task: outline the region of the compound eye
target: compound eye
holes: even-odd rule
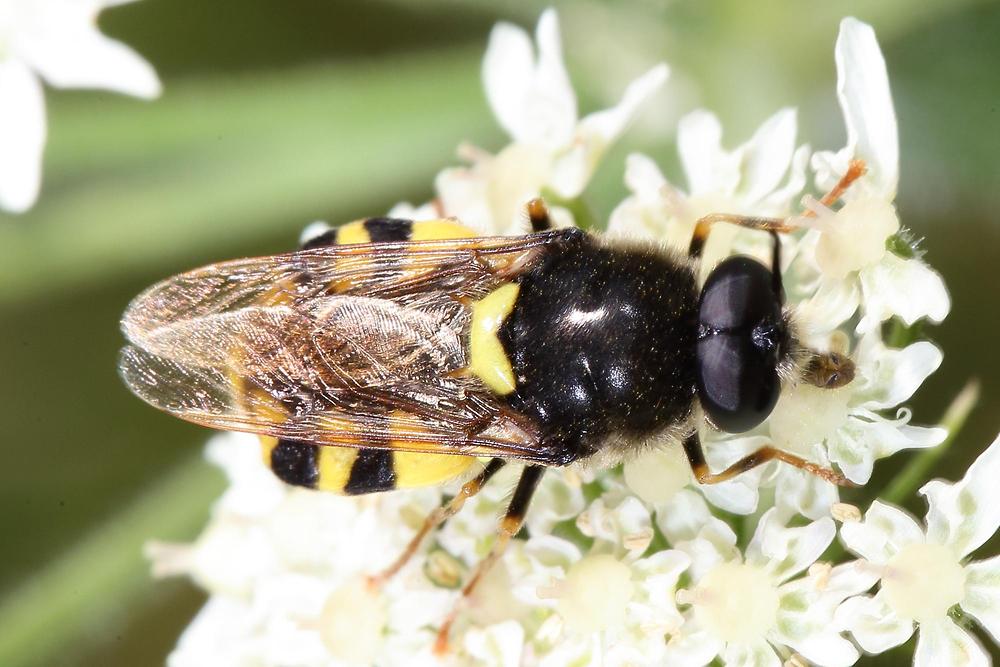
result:
[[[771,271],[751,258],[737,256],[723,261],[710,274],[702,291],[699,307],[699,339],[697,345],[698,371],[697,375],[698,391],[702,406],[713,423],[722,430],[732,433],[745,432],[760,424],[771,412],[778,399],[780,384],[777,368],[786,335],[781,313],[780,295],[776,293]]]
[[[699,397],[703,408],[713,423],[722,430],[731,433],[741,433],[752,429],[764,421],[774,408],[780,392],[780,381],[775,368],[776,364],[768,355],[762,355],[749,337],[730,334],[719,334],[701,339],[697,346],[698,372],[697,380]]]
[[[699,320],[703,327],[715,330],[729,330],[751,328],[763,321],[778,322],[781,318],[780,296],[775,293],[772,272],[759,262],[749,257],[735,256],[725,260],[715,267],[708,277],[702,290],[699,308]]]

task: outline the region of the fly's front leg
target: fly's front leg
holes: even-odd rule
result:
[[[718,222],[724,222],[737,225],[745,228],[778,233],[787,233],[796,229],[783,218],[774,218],[721,213],[715,213],[700,217],[696,223],[688,253],[692,259],[701,259],[712,225]]]
[[[461,591],[461,595],[439,630],[434,651],[439,654],[448,652],[448,641],[451,627],[457,615],[484,576],[501,557],[509,543],[521,529],[529,505],[534,492],[545,470],[542,466],[528,465],[522,473],[507,510],[500,522],[497,538],[489,554],[479,562],[468,581]]]
[[[725,222],[746,228],[775,233],[787,233],[797,229],[795,225],[789,223],[787,219],[722,213],[714,213],[698,218],[689,248],[689,256],[694,259],[700,259],[712,225],[718,222]],[[831,206],[843,195],[846,190],[866,172],[866,166],[863,160],[853,160],[845,173],[834,187],[820,199],[819,203],[825,206]],[[810,210],[800,214],[804,217],[815,216],[814,212]]]

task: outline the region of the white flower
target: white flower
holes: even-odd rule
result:
[[[782,109],[762,124],[750,140],[731,151],[721,147],[722,129],[716,115],[704,110],[695,111],[681,119],[678,130],[678,149],[688,185],[688,193],[670,183],[649,158],[640,154],[631,155],[627,158],[625,181],[632,195],[616,208],[609,221],[608,233],[618,236],[651,238],[666,241],[681,251],[686,251],[697,219],[709,213],[721,212],[768,216],[789,215],[791,204],[805,185],[805,168],[809,148],[795,146],[797,127],[796,115],[794,109]],[[768,248],[770,243],[767,234],[752,231],[744,234],[736,226],[720,224],[713,228],[703,255],[703,269],[708,270],[729,253],[738,235],[748,243],[742,250]]]
[[[231,482],[202,535],[191,545],[152,544],[155,573],[189,575],[210,593],[209,602],[185,633],[170,660],[171,667],[377,664],[440,665],[708,665],[853,664],[860,653],[843,633],[851,631],[865,649],[904,641],[914,629],[902,612],[922,623],[918,660],[933,660],[966,635],[937,618],[957,602],[995,635],[1000,627],[1000,559],[965,565],[960,560],[998,528],[1000,501],[987,485],[1000,464],[977,463],[962,484],[924,486],[932,505],[926,536],[895,521],[912,540],[885,543],[876,503],[865,523],[843,528],[846,541],[855,530],[867,560],[838,565],[816,561],[836,536],[831,511],[837,489],[785,464],[769,463],[721,484],[688,489],[694,478],[679,443],[654,443],[621,470],[553,469],[543,477],[526,516],[526,527],[461,607],[451,631],[451,653],[442,659],[431,654],[436,629],[459,597],[458,586],[490,550],[521,466],[509,464],[421,547],[405,567],[378,591],[365,586],[365,576],[379,572],[399,554],[422,521],[458,485],[347,498],[283,485],[267,470],[255,437],[229,434],[212,440],[208,456],[225,470]],[[872,170],[837,213],[819,208],[814,228],[783,237],[785,286],[804,344],[820,349],[855,349],[856,378],[843,388],[827,391],[789,381],[771,418],[749,434],[731,437],[702,428],[706,459],[714,472],[771,443],[824,465],[838,465],[854,482],[868,481],[874,461],[907,447],[926,447],[942,442],[944,429],[913,427],[902,405],[941,362],[941,352],[927,341],[889,350],[874,325],[863,333],[839,331],[861,307],[862,322],[880,322],[887,308],[904,319],[927,308],[923,294],[912,298],[913,312],[906,311],[899,296],[923,286],[882,280],[880,272],[925,265],[885,251],[886,238],[899,230],[892,203],[896,182],[895,127],[883,69],[855,67],[878,48],[864,25],[846,21],[838,47],[843,105],[848,118],[849,148],[817,157],[821,182],[841,174],[852,157],[866,158]],[[618,107],[580,119],[562,60],[555,13],[549,10],[539,20],[536,55],[526,32],[503,23],[494,30],[484,66],[487,96],[512,143],[495,156],[466,147],[471,167],[445,170],[437,179],[438,198],[419,208],[400,203],[392,214],[418,219],[453,215],[487,233],[521,231],[524,201],[545,191],[565,200],[579,196],[604,150],[667,72],[657,67],[629,87]],[[671,186],[648,157],[630,156],[625,177],[632,194],[612,214],[611,233],[652,238],[686,250],[697,217],[715,211],[771,216],[788,216],[804,185],[809,148],[797,147],[795,111],[787,108],[770,117],[744,145],[726,151],[718,119],[702,110],[682,119],[678,142],[688,190]],[[721,224],[712,232],[703,269],[734,251],[770,260],[769,235]],[[916,597],[894,577],[920,567],[941,574]],[[758,516],[719,519],[705,501],[728,512]],[[571,222],[568,210],[553,208],[557,225]],[[873,598],[859,597],[882,577],[882,590]],[[327,229],[314,224],[305,238]]]
[[[832,541],[836,533],[832,519],[826,518],[796,529],[782,525],[773,509],[762,515],[744,558],[736,546],[736,536],[727,524],[711,516],[703,502],[695,499],[687,508],[697,517],[667,518],[662,525],[671,543],[691,557],[689,587],[678,592],[677,599],[683,607],[685,621],[668,643],[665,664],[703,666],[718,656],[726,665],[781,665],[776,650],[794,650],[818,665],[852,665],[858,658],[857,650],[830,625],[836,605],[848,595],[870,588],[875,578],[857,568],[820,568],[824,576],[791,579],[811,566]],[[698,497],[686,491],[689,501]]]
[[[847,145],[838,152],[817,152],[812,159],[818,187],[826,191],[845,173],[851,160],[863,159],[869,170],[845,195],[845,206],[835,213],[817,206],[818,219],[812,225],[821,231],[815,258],[826,281],[839,281],[856,274],[861,286],[857,297],[863,316],[858,326],[860,334],[872,330],[880,323],[896,314],[909,326],[924,316],[939,323],[950,310],[950,300],[941,278],[910,250],[902,257],[887,249],[887,241],[899,231],[900,225],[893,205],[898,181],[898,133],[885,63],[871,26],[852,18],[842,20],[836,47],[838,78],[838,96],[847,128]]]
[[[0,208],[15,213],[23,212],[34,204],[40,187],[42,155],[46,132],[46,124],[43,93],[39,78],[58,88],[101,88],[145,98],[156,97],[160,91],[160,83],[150,65],[122,43],[104,37],[96,28],[96,15],[106,7],[122,4],[122,0],[0,0]]]
[[[961,481],[952,484],[941,481],[928,482],[919,491],[929,502],[925,529],[908,513],[879,501],[874,502],[862,522],[844,524],[840,533],[847,548],[866,559],[869,568],[881,575],[879,591],[873,596],[856,596],[843,603],[836,614],[841,628],[849,629],[862,648],[871,653],[880,653],[909,639],[917,625],[919,633],[914,661],[915,667],[989,665],[989,656],[973,637],[953,621],[950,612],[956,607],[977,621],[1000,644],[1000,556],[969,562],[966,558],[1000,529],[1000,436],[974,462]]]
[[[466,146],[461,152],[473,165],[443,170],[435,183],[443,211],[485,233],[524,232],[524,204],[547,189],[563,200],[580,196],[605,151],[625,129],[641,105],[665,80],[669,71],[665,65],[655,67],[629,85],[619,105],[578,119],[576,98],[563,63],[556,11],[549,9],[542,14],[536,31],[537,59],[527,32],[511,24],[500,23],[493,29],[482,69],[488,101],[501,126],[507,131],[513,142],[495,156]],[[569,212],[554,206],[551,212],[557,224],[572,224]]]
[[[738,514],[751,514],[758,506],[758,491],[765,469],[760,467],[753,469],[724,482],[706,485],[697,483],[680,443],[676,442],[667,442],[624,463],[624,481],[632,492],[659,512],[670,512],[671,503],[678,491],[688,485],[693,485],[714,505],[724,510]],[[704,452],[710,469],[716,471],[724,469],[758,448],[769,443],[767,439],[759,436],[725,439],[704,429],[701,436],[705,443]]]
[[[784,390],[766,425],[775,446],[821,464],[836,463],[849,480],[863,485],[870,479],[875,461],[889,456],[903,449],[932,447],[942,442],[947,434],[944,428],[912,426],[910,410],[898,406],[911,397],[922,383],[942,362],[940,349],[928,342],[920,341],[900,350],[886,348],[875,334],[869,334],[862,339],[855,354],[856,376],[852,382],[838,389],[822,389],[803,383]],[[838,499],[836,488],[815,476],[787,465],[775,463],[776,502],[789,516],[798,512],[815,519],[828,514],[830,505]],[[883,417],[880,412],[895,409],[895,418]]]

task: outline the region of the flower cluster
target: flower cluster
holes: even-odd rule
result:
[[[46,134],[46,121],[43,92],[39,78],[58,88],[101,88],[145,98],[159,96],[160,82],[150,65],[125,45],[105,37],[96,28],[96,17],[103,8],[123,3],[120,0],[0,0],[0,209],[19,214],[31,207],[37,198],[41,179],[41,163]]]
[[[157,574],[188,574],[212,596],[183,636],[168,663],[173,667],[201,665],[621,665],[847,665],[906,641],[919,626],[915,662],[922,665],[986,665],[986,653],[955,618],[964,613],[1000,639],[1000,558],[966,561],[1000,526],[1000,439],[989,448],[958,483],[931,482],[921,489],[931,505],[925,528],[900,510],[877,500],[866,513],[839,503],[836,488],[793,467],[773,462],[722,484],[699,487],[677,446],[666,443],[613,470],[570,469],[545,475],[527,518],[527,529],[479,586],[454,628],[452,652],[442,658],[431,653],[436,629],[451,607],[469,570],[488,552],[517,471],[505,469],[437,533],[399,574],[376,593],[363,579],[389,564],[442,496],[440,488],[349,498],[284,487],[265,468],[252,436],[229,434],[212,439],[207,454],[231,479],[206,529],[193,545],[151,544],[150,552]],[[941,280],[910,243],[893,205],[898,174],[898,144],[885,64],[870,26],[846,18],[837,43],[838,93],[847,128],[847,145],[838,152],[815,152],[798,142],[795,110],[781,109],[737,149],[724,149],[720,122],[709,110],[694,111],[680,121],[677,138],[686,186],[675,185],[646,155],[629,155],[624,177],[631,194],[612,211],[607,233],[686,248],[698,217],[714,211],[789,218],[799,230],[783,239],[785,287],[807,345],[850,354],[857,366],[855,381],[835,390],[789,385],[768,421],[739,438],[703,432],[710,468],[721,469],[768,442],[821,465],[836,465],[853,483],[866,483],[876,461],[903,449],[934,447],[947,437],[945,429],[913,426],[904,404],[941,362],[941,352],[926,340],[892,348],[882,331],[946,317],[950,302]],[[539,20],[535,45],[520,28],[502,23],[493,30],[483,69],[488,101],[512,142],[495,154],[467,146],[459,151],[468,164],[438,174],[435,200],[421,207],[400,204],[392,213],[419,218],[455,216],[483,232],[504,234],[525,231],[524,201],[540,195],[571,202],[583,193],[598,161],[669,72],[658,65],[627,87],[618,106],[580,118],[561,54],[556,14],[550,9]],[[762,233],[719,225],[710,236],[705,265],[737,251],[767,260],[770,240]],[[810,183],[825,192],[854,160],[864,160],[869,169],[835,207],[804,195]],[[823,561],[836,548],[839,539],[858,559]],[[574,225],[571,208],[553,207],[557,225]]]

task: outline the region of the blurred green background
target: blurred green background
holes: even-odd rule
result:
[[[27,216],[0,216],[0,406],[4,428],[0,471],[0,665],[159,665],[203,598],[187,581],[153,582],[139,551],[145,538],[188,539],[196,534],[223,483],[220,475],[199,460],[207,432],[155,412],[126,392],[115,374],[119,317],[132,295],[156,280],[212,260],[292,249],[303,226],[314,219],[342,221],[386,211],[399,200],[425,201],[437,170],[456,162],[453,149],[463,139],[492,150],[506,142],[486,106],[478,73],[490,26],[501,18],[532,28],[544,4],[522,0],[403,0],[374,2],[145,0],[103,12],[101,29],[132,46],[155,66],[166,86],[163,97],[151,104],[102,92],[46,90],[50,131],[41,201]],[[944,364],[913,401],[916,422],[933,423],[970,376],[982,380],[982,401],[933,474],[955,480],[1000,427],[997,254],[1000,249],[1000,2],[943,0],[822,3],[784,2],[611,0],[558,3],[568,64],[584,112],[609,105],[633,77],[662,59],[673,66],[672,81],[604,163],[585,199],[604,218],[623,196],[622,162],[629,149],[642,148],[682,183],[671,132],[680,114],[702,105],[721,115],[730,147],[740,143],[776,108],[799,106],[801,135],[816,147],[840,148],[845,138],[835,96],[833,48],[840,17],[851,14],[875,25],[888,64],[901,130],[902,178],[898,204],[903,222],[926,239],[927,260],[944,275],[953,297],[953,312],[943,325],[925,330],[946,351]],[[875,487],[892,477],[913,455],[904,453],[878,465]],[[864,664],[906,664],[909,655],[895,652]],[[860,490],[852,499],[865,505],[871,496]],[[923,513],[923,503],[914,497],[908,507]]]

